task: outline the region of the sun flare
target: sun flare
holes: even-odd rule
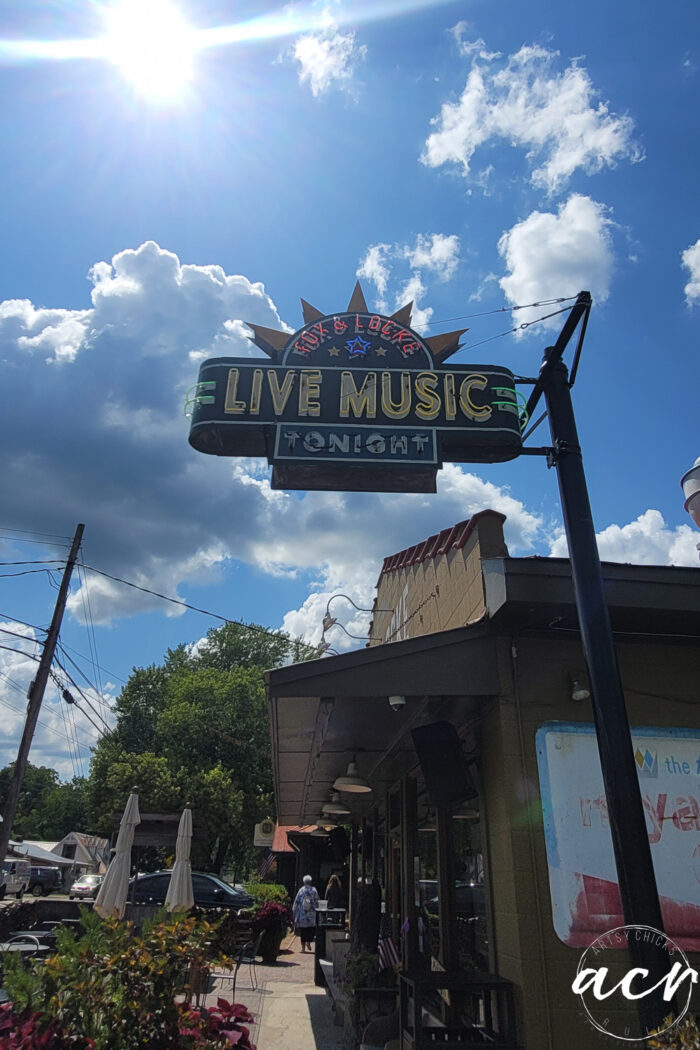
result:
[[[136,92],[153,101],[169,101],[181,96],[191,81],[194,70],[194,56],[197,49],[195,32],[187,23],[176,6],[168,0],[117,0],[106,12],[107,34],[104,40],[106,57],[117,67]]]

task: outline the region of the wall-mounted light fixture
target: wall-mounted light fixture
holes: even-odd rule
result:
[[[355,757],[354,755],[352,761],[349,763],[346,774],[337,778],[332,787],[337,791],[355,793],[360,793],[371,792],[372,788],[364,778],[359,775]]]
[[[589,700],[591,696],[590,687],[587,672],[583,670],[569,670],[569,678],[571,690],[571,699],[578,702]]]

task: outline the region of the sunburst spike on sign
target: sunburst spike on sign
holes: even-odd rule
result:
[[[424,341],[428,346],[436,363],[444,361],[459,349],[459,340],[462,335],[470,329],[466,329],[445,333],[426,338]]]
[[[357,281],[347,309],[348,312],[353,312],[368,313],[368,308],[365,299],[364,294],[359,281]]]
[[[287,344],[291,335],[286,332],[261,326],[250,322],[244,322],[248,327],[254,331],[253,342],[271,358],[276,359]]]
[[[305,324],[307,324],[320,319],[324,316],[322,312],[310,304],[305,299],[301,298],[302,313]]]
[[[391,315],[391,319],[401,324],[410,326],[412,311],[414,303],[412,301],[402,307],[393,314]]]

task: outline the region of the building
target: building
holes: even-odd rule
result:
[[[94,873],[105,873],[109,864],[110,856],[109,840],[101,837],[79,832],[70,832],[53,846],[51,851],[59,857],[72,861],[75,872],[79,874]]]
[[[373,790],[342,793],[351,813],[355,873],[376,875],[383,886],[387,909],[407,974],[422,974],[417,983],[402,979],[402,996],[418,1007],[424,993],[441,989],[445,1025],[459,1002],[471,1001],[480,1024],[492,1008],[495,1028],[507,1034],[514,1020],[519,1044],[529,1050],[589,1049],[596,1018],[571,988],[583,951],[597,936],[623,924],[569,563],[565,559],[509,557],[503,534],[503,515],[488,510],[384,559],[378,581],[369,644],[365,649],[270,671],[267,679],[279,824],[315,824],[337,778],[354,762],[358,778]],[[666,930],[687,953],[700,950],[700,693],[700,579],[697,569],[604,564],[603,571]],[[620,1003],[604,1004],[610,1031],[635,1027],[636,1011]],[[403,1012],[402,1048],[424,1045]],[[627,952],[618,952],[610,966],[624,974]]]

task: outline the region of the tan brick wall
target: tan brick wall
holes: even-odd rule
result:
[[[486,605],[481,567],[482,558],[503,555],[506,551],[500,518],[488,512],[479,518],[464,547],[451,550],[413,565],[382,574],[378,582],[375,610],[390,610],[374,612],[370,644],[374,645],[463,626],[482,617]]]

